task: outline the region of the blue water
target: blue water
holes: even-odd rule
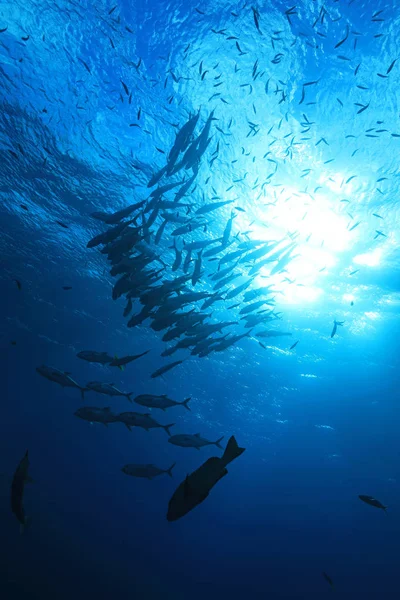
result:
[[[400,282],[398,71],[399,21],[397,2],[303,2],[285,16],[289,2],[257,3],[260,32],[256,28],[251,4],[173,1],[110,2],[14,0],[0,4],[0,178],[0,280],[2,416],[0,420],[0,594],[3,599],[137,598],[186,600],[231,598],[321,599],[334,593],[342,599],[397,599],[400,525],[398,372]],[[148,323],[129,330],[122,315],[125,301],[111,299],[113,280],[104,255],[85,244],[105,227],[89,215],[95,211],[113,212],[149,196],[149,177],[164,166],[178,127],[200,108],[199,133],[215,108],[211,142],[200,164],[196,190],[182,200],[197,208],[214,197],[235,202],[207,216],[208,231],[197,230],[187,241],[221,236],[234,206],[238,206],[231,233],[239,240],[296,240],[296,250],[286,270],[272,276],[268,266],[251,285],[273,284],[278,319],[266,327],[293,335],[256,341],[260,326],[228,350],[199,360],[183,350],[166,359],[159,357],[166,345]],[[166,522],[167,503],[179,483],[209,457],[222,454],[214,445],[198,451],[170,445],[163,429],[129,431],[120,424],[89,424],[73,415],[82,404],[79,391],[60,387],[35,373],[41,363],[67,371],[82,385],[91,380],[112,382],[125,392],[167,394],[179,402],[191,395],[191,412],[178,407],[151,413],[163,424],[175,422],[174,433],[198,433],[212,441],[233,435],[247,451],[227,468],[229,472],[202,504],[176,523]],[[27,448],[33,485],[27,486],[24,504],[32,523],[22,536],[10,506],[10,481]],[[77,352],[90,349],[121,356],[151,350],[123,371],[79,361]],[[120,470],[126,463],[153,463],[165,469],[176,461],[173,480],[164,475],[152,481],[125,476]],[[88,406],[111,406],[116,413],[135,409],[125,399],[89,394]],[[224,301],[213,306],[212,320],[238,320],[241,307],[229,310]],[[172,225],[156,250],[172,266]],[[150,379],[153,370],[177,358],[185,362],[161,378]],[[210,261],[196,290],[208,290],[218,263]],[[386,514],[359,501],[359,494],[372,495],[389,507]],[[334,319],[345,322],[331,339]],[[334,582],[335,593],[321,575],[325,571]],[[242,322],[229,331],[244,332]],[[121,79],[132,95],[130,103]]]

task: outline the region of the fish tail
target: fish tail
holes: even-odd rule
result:
[[[173,424],[169,424],[164,426],[163,427],[167,433],[169,437],[170,435],[171,437],[171,434],[169,430],[171,427],[175,425],[175,423],[171,423]]]
[[[188,404],[191,399],[191,397],[186,398],[181,404],[188,410],[191,411],[190,406],[189,408]]]
[[[173,463],[170,468],[165,471],[171,478],[173,477],[172,473],[172,469],[175,467],[176,463]]]
[[[127,430],[132,431],[131,426],[130,426],[126,423],[123,424],[129,429]]]
[[[223,436],[220,438],[215,442],[214,443],[217,447],[222,449],[222,445],[221,447],[220,443],[223,439],[225,437]]]
[[[245,448],[239,447],[234,436],[232,436],[229,440],[223,455],[222,459],[227,465],[231,462],[245,451]]]
[[[85,399],[84,395],[87,390],[88,392],[87,388],[80,388],[81,392],[82,401],[86,400]]]

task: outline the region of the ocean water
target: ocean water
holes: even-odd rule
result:
[[[399,3],[350,1],[241,3],[176,1],[107,2],[15,0],[0,3],[0,252],[0,282],[2,415],[0,421],[0,597],[4,600],[69,598],[175,600],[267,598],[312,600],[329,597],[391,600],[398,597],[399,533],[399,317],[400,299],[398,178],[400,133],[398,89]],[[182,275],[182,267],[172,272],[175,255],[171,245],[221,237],[232,214],[231,244],[218,258],[247,242],[279,242],[281,253],[293,243],[287,264],[268,263],[258,270],[249,290],[271,284],[272,322],[245,329],[240,311],[247,305],[242,295],[213,304],[208,322],[239,321],[224,333],[248,335],[226,350],[199,358],[182,349],[169,358],[159,356],[168,346],[149,321],[128,329],[124,298],[111,299],[115,279],[100,247],[87,249],[88,240],[108,228],[90,215],[97,211],[111,213],[150,197],[149,179],[166,164],[178,130],[199,110],[198,136],[214,110],[209,144],[194,170],[184,169],[157,185],[196,178],[178,213],[188,221],[206,203],[232,200],[230,204],[204,215],[204,227],[180,236],[171,236],[177,225],[169,223],[158,246],[153,237],[162,222],[161,212],[151,227],[147,245],[165,263],[164,280]],[[174,523],[166,520],[169,499],[185,476],[222,451],[212,445],[199,450],[173,446],[162,429],[128,431],[120,422],[105,426],[80,420],[73,413],[82,406],[110,407],[114,413],[145,410],[122,399],[87,392],[84,405],[78,390],[58,387],[35,372],[42,363],[69,372],[80,385],[96,380],[115,384],[120,390],[137,394],[165,394],[180,402],[190,396],[190,412],[179,406],[150,414],[163,424],[175,423],[171,433],[198,433],[212,441],[233,435],[245,450],[201,505]],[[10,507],[10,485],[16,467],[28,448],[33,483],[25,488],[24,505],[31,524],[22,535]],[[121,370],[79,360],[77,352],[94,350],[120,356],[150,352]],[[153,463],[165,470],[176,462],[172,478],[138,479],[120,472],[125,463]],[[210,292],[219,262],[203,258],[202,277],[192,290]],[[247,280],[252,263],[237,265],[241,278],[227,283],[223,295]],[[387,514],[360,501],[359,495],[371,495],[388,507]],[[173,359],[184,362],[158,379],[150,374]],[[284,337],[258,337],[264,329],[292,334]],[[334,320],[344,323],[331,338]],[[177,188],[163,195],[172,202]],[[332,578],[334,591],[322,575]],[[132,315],[142,308],[137,300]]]

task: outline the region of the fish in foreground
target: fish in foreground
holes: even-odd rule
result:
[[[88,350],[79,352],[76,356],[81,359],[85,360],[89,362],[103,364],[108,364],[113,361],[113,358],[106,353],[108,352],[100,352]]]
[[[133,411],[131,412],[125,412],[118,415],[117,420],[122,423],[131,431],[131,427],[141,427],[147,431],[154,428],[163,428],[166,432],[168,436],[171,436],[169,429],[176,424],[172,423],[167,425],[163,425],[159,423],[154,419],[153,419],[149,413],[138,413]]]
[[[84,420],[88,421],[92,423],[96,422],[108,426],[109,423],[118,422],[118,417],[112,413],[110,407],[101,408],[91,407],[82,407],[77,410],[74,415]]]
[[[328,582],[332,589],[334,589],[334,585],[332,580],[327,573],[323,572],[322,574],[325,580]]]
[[[50,367],[43,365],[35,369],[41,375],[49,380],[57,383],[63,387],[70,387],[79,389],[81,391],[82,399],[84,399],[84,394],[87,388],[81,386],[72,379],[69,372],[63,372],[55,368]]]
[[[168,408],[175,406],[182,406],[190,411],[188,404],[192,397],[187,398],[181,402],[177,402],[171,399],[166,395],[162,395],[160,396],[147,394],[143,394],[134,398],[134,402],[142,406],[145,406],[151,408],[157,408],[165,411]]]
[[[334,325],[331,333],[331,337],[332,339],[335,335],[337,331],[337,327],[339,326],[343,326],[344,322],[339,322],[335,320],[334,321]]]
[[[244,452],[245,448],[239,447],[233,435],[229,440],[223,455],[221,458],[215,457],[210,458],[195,471],[186,477],[176,490],[169,502],[167,517],[168,522],[175,521],[182,517],[206,499],[212,489],[220,479],[221,479],[228,473],[226,466]]]
[[[131,396],[133,392],[126,393],[119,390],[115,387],[113,383],[104,383],[95,381],[93,382],[88,382],[86,386],[87,390],[95,391],[102,394],[112,396],[123,396],[127,398],[132,403]]]
[[[28,520],[25,514],[23,503],[23,499],[25,484],[33,481],[28,475],[29,463],[28,452],[27,450],[24,456],[18,465],[13,477],[11,488],[11,508],[13,513],[14,513],[20,524],[20,531],[23,532],[28,523]]]
[[[179,360],[168,364],[158,369],[152,373],[151,378],[155,378],[161,376],[165,373],[174,368],[183,362],[183,360]]]
[[[371,496],[365,495],[359,495],[359,499],[368,504],[371,506],[381,509],[382,509],[387,515],[386,510],[388,507],[384,505],[378,500]]]
[[[168,441],[172,444],[183,447],[191,447],[195,448],[199,450],[201,447],[209,445],[216,445],[217,447],[222,449],[220,443],[223,438],[223,436],[214,442],[205,439],[201,437],[199,433],[195,434],[180,434],[172,436]]]
[[[145,355],[150,351],[149,350],[137,355],[130,355],[123,357],[120,358],[116,357],[110,361],[110,366],[115,367],[120,367],[140,358]]]
[[[145,478],[152,480],[153,478],[163,474],[168,474],[172,479],[172,469],[175,467],[176,463],[173,463],[169,468],[165,470],[161,469],[156,466],[152,464],[127,464],[121,469],[124,474],[136,477]]]

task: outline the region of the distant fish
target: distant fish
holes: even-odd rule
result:
[[[23,500],[25,484],[32,481],[28,474],[29,465],[28,450],[27,450],[24,456],[18,465],[13,477],[11,488],[11,510],[16,517],[20,524],[20,531],[23,532],[28,523],[28,520],[25,514],[23,504]]]
[[[222,448],[220,444],[223,438],[223,436],[214,442],[208,440],[204,438],[201,438],[200,433],[195,434],[181,434],[175,435],[169,438],[169,443],[177,446],[184,447],[188,447],[195,448],[198,450],[202,447],[210,445],[215,445],[219,448]]]
[[[335,335],[337,331],[337,327],[339,326],[343,326],[344,322],[337,322],[335,319],[334,321],[334,325],[331,333],[331,337],[332,339]]]
[[[152,373],[151,378],[156,378],[163,375],[164,374],[177,366],[183,362],[183,360],[179,360],[168,364],[158,369]]]
[[[147,394],[142,394],[134,398],[134,402],[142,406],[145,406],[151,408],[156,408],[160,409],[164,411],[168,408],[176,406],[182,406],[190,411],[188,404],[192,397],[187,398],[181,402],[177,402],[171,399],[166,395],[159,396]]]
[[[359,499],[368,504],[371,506],[381,509],[386,513],[387,506],[383,505],[380,501],[371,496],[365,495],[359,495]]]
[[[172,469],[175,467],[176,463],[173,463],[168,469],[164,470],[160,469],[152,464],[128,464],[121,468],[122,472],[128,475],[136,477],[145,478],[151,480],[155,477],[163,474],[167,474],[172,478]]]
[[[62,289],[65,290],[71,290],[72,288],[72,286],[62,286]]]
[[[16,279],[14,279],[12,280],[16,283],[18,290],[22,291],[20,290],[22,290],[22,285],[20,281]]]
[[[328,583],[331,587],[333,589],[334,589],[334,585],[332,580],[327,573],[323,572],[322,574],[324,578]]]
[[[82,419],[91,423],[100,423],[106,426],[110,423],[114,423],[119,421],[118,417],[112,413],[110,407],[101,408],[93,407],[82,407],[75,412],[74,415]]]
[[[292,350],[296,347],[299,342],[299,340],[297,340],[290,348],[290,350]]]
[[[105,383],[95,381],[91,382],[88,382],[86,386],[87,389],[102,394],[112,396],[123,396],[127,398],[132,403],[131,396],[133,392],[126,393],[119,390],[115,387],[113,383]]]

